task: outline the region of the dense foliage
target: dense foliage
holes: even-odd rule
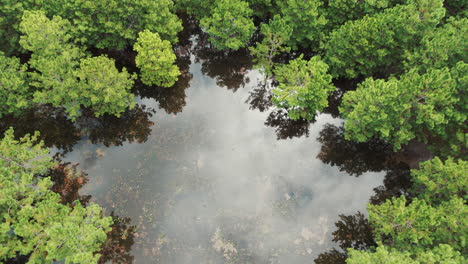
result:
[[[200,25],[209,33],[211,42],[219,49],[231,49],[236,50],[247,45],[247,42],[255,29],[253,22],[250,18],[253,12],[250,8],[247,2],[240,0],[219,0],[215,2],[214,6],[211,10],[210,15],[203,17],[200,21]]]
[[[332,76],[327,73],[328,65],[321,60],[320,57],[316,56],[307,61],[302,59],[302,57],[291,61],[288,64],[277,67],[274,72],[279,84],[273,91],[273,102],[279,106],[288,109],[289,116],[293,119],[304,118],[311,119],[315,116],[316,111],[320,111],[329,104],[327,99],[330,92],[336,89],[331,83]]]
[[[466,238],[468,234],[468,210],[466,192],[468,185],[468,179],[467,170],[468,162],[461,160],[456,161],[449,159],[444,163],[437,157],[421,164],[419,170],[412,170],[412,178],[414,182],[414,188],[411,192],[416,197],[409,201],[403,196],[391,199],[380,205],[369,205],[369,216],[375,238],[379,244],[375,252],[350,250],[348,263],[466,263]]]
[[[96,253],[106,238],[106,234],[112,222],[111,217],[102,217],[102,209],[94,203],[84,208],[78,201],[72,207],[60,203],[60,195],[50,190],[53,183],[47,175],[48,171],[54,164],[48,156],[48,150],[42,147],[42,143],[37,143],[37,135],[24,137],[16,141],[13,136],[13,130],[9,129],[0,142],[0,262],[21,255],[29,256],[28,263],[51,263],[55,261],[65,261],[65,263],[96,263],[99,257]]]
[[[395,151],[401,151],[411,142],[421,142],[428,146],[436,157],[411,172],[412,188],[407,192],[395,191],[393,197],[368,206],[369,221],[375,243],[362,247],[344,243],[343,248],[351,248],[346,252],[333,252],[326,256],[335,262],[362,263],[464,263],[466,259],[467,203],[468,99],[467,35],[466,1],[420,0],[170,0],[68,0],[48,1],[26,0],[21,1],[3,0],[0,4],[0,117],[21,115],[36,109],[53,108],[71,127],[87,113],[102,121],[120,117],[124,119],[141,110],[135,107],[134,86],[143,86],[139,94],[176,94],[184,91],[178,87],[179,79],[190,74],[179,64],[184,52],[177,45],[183,23],[177,14],[186,13],[199,25],[199,38],[190,43],[200,42],[204,50],[216,51],[217,56],[211,66],[202,65],[202,71],[211,76],[216,74],[217,66],[230,67],[223,58],[234,51],[243,52],[250,56],[264,75],[262,87],[278,109],[277,116],[270,116],[266,123],[295,122],[302,129],[315,119],[317,112],[329,111],[336,94],[341,94],[332,115],[343,117],[345,124],[341,140],[352,146],[377,141],[387,144]],[[72,207],[60,204],[58,195],[50,190],[52,183],[46,172],[52,164],[41,145],[33,143],[37,137],[27,137],[17,141],[9,130],[0,144],[0,261],[28,255],[30,264],[64,260],[70,263],[93,263],[110,224],[97,205],[83,206],[76,202]],[[238,71],[217,82],[237,89],[241,84]],[[179,112],[180,106],[169,111],[168,102],[161,101],[160,106],[169,112]],[[89,230],[82,236],[70,235],[79,230]],[[120,57],[127,57],[124,63],[114,61]],[[141,123],[151,123],[146,117]],[[362,214],[359,223],[365,223]],[[344,222],[354,222],[344,217]]]
[[[134,50],[138,53],[135,59],[136,65],[141,69],[141,78],[142,82],[148,85],[157,85],[167,87],[173,86],[181,72],[175,64],[176,56],[172,51],[170,42],[166,40],[161,40],[161,39],[158,33],[153,33],[147,30],[139,33],[137,41],[134,46]]]
[[[360,84],[357,90],[346,93],[340,110],[347,121],[345,126],[348,138],[360,141],[365,141],[375,137],[384,139],[394,144],[395,149],[400,149],[402,145],[415,138],[422,141],[427,141],[427,137],[431,135],[444,135],[446,126],[451,123],[462,124],[466,121],[466,114],[461,111],[463,102],[459,96],[466,88],[459,78],[465,78],[467,65],[461,62],[453,69],[444,68],[439,70],[432,69],[422,75],[413,70],[403,75],[399,79],[393,78],[386,80],[369,78]]]
[[[44,104],[51,104],[57,107],[64,107],[72,119],[80,115],[81,106],[92,108],[97,116],[107,113],[118,115],[127,108],[134,106],[133,97],[129,92],[133,84],[133,77],[124,69],[120,72],[116,69],[114,61],[104,56],[94,57],[86,56],[84,50],[71,42],[72,37],[69,33],[72,27],[68,21],[58,17],[48,19],[42,11],[25,11],[20,29],[24,34],[19,41],[23,48],[32,52],[31,58],[28,63],[33,70],[30,74],[30,86],[34,87],[34,102]]]

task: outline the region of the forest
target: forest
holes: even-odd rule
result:
[[[201,63],[201,72],[234,93],[245,88],[248,72],[256,72],[257,81],[247,100],[251,111],[275,110],[266,118],[265,125],[275,128],[278,142],[297,140],[312,141],[308,136],[325,113],[343,125],[325,124],[317,139],[321,147],[316,159],[356,177],[366,172],[386,172],[382,188],[376,190],[363,211],[353,215],[339,214],[326,247],[316,254],[301,258],[297,263],[400,264],[465,264],[468,257],[468,64],[468,36],[467,1],[459,0],[133,0],[1,0],[0,5],[0,158],[0,263],[10,264],[31,263],[140,263],[130,256],[131,244],[145,233],[120,211],[120,217],[97,199],[79,194],[78,189],[94,184],[92,177],[69,154],[84,140],[100,147],[92,151],[93,158],[104,158],[107,148],[143,143],[166,144],[153,138],[151,132],[165,134],[164,126],[151,118],[161,112],[169,116],[181,116],[195,99],[185,99],[191,85],[203,85],[203,77],[195,81],[193,63]],[[217,262],[202,257],[169,262],[168,258],[146,263],[214,263],[289,263],[279,260],[269,261],[284,251],[271,253],[269,258],[240,257],[242,243],[219,243],[220,231],[213,234],[214,250],[222,253]],[[224,165],[199,158],[180,170],[202,174],[207,167]],[[111,180],[131,185],[140,178],[129,172],[115,171]],[[296,199],[298,208],[307,202],[304,185],[286,194],[286,200]],[[168,132],[169,149],[163,154],[171,157],[184,141]],[[399,161],[410,152],[427,156],[401,168]],[[143,159],[134,166],[143,171],[158,170],[158,163]],[[208,138],[216,133],[178,123],[173,130],[192,129]],[[131,200],[136,191],[120,190],[105,195],[130,194],[125,200]],[[157,101],[159,109],[150,109],[144,103],[151,98]],[[205,105],[215,105],[219,97],[207,95]],[[162,249],[167,238],[162,235],[157,240]],[[239,153],[228,159],[234,160],[249,153]],[[121,197],[109,199],[114,206]],[[206,142],[193,136],[197,145]],[[311,235],[303,241],[320,239]],[[243,119],[226,114],[223,118]],[[303,152],[286,154],[300,157]],[[217,172],[230,169],[228,164]]]

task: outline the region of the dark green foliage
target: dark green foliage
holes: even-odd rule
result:
[[[464,18],[459,20],[451,19],[445,24],[438,28],[425,34],[421,42],[421,45],[416,47],[415,52],[407,52],[407,57],[406,68],[418,68],[422,72],[426,71],[430,68],[434,68],[453,67],[458,61],[468,61],[468,19]]]
[[[382,11],[387,8],[393,7],[397,4],[403,3],[405,1],[397,0],[328,0],[328,5],[326,9],[327,19],[328,19],[327,28],[335,29],[336,28],[348,21],[359,19],[366,15],[370,15],[378,13]]]
[[[290,39],[292,32],[292,28],[287,23],[281,16],[277,15],[266,24],[262,24],[260,32],[263,36],[262,42],[257,42],[255,47],[250,47],[251,55],[255,56],[254,60],[256,64],[267,76],[271,76],[274,65],[273,58],[282,52],[286,52],[290,51],[290,47],[285,46],[286,42]]]
[[[460,84],[460,76],[451,73],[448,68],[439,70],[429,70],[425,75],[420,75],[414,70],[404,75],[399,79],[391,78],[387,81],[369,78],[359,85],[358,90],[346,93],[340,110],[345,118],[346,137],[360,142],[376,137],[384,139],[393,144],[396,150],[400,149],[402,145],[415,138],[425,141],[430,134],[445,135],[447,124],[452,122],[462,124],[467,116],[461,112],[457,105],[460,101],[459,92],[467,88]],[[459,64],[456,69],[465,68],[464,64]]]
[[[123,49],[136,40],[139,32],[145,29],[159,33],[161,37],[174,43],[177,42],[177,33],[183,29],[180,21],[176,15],[172,13],[174,8],[173,0],[96,0],[92,1],[88,0],[60,0],[56,1],[45,2],[43,9],[49,15],[58,15],[71,21],[73,28],[72,34],[77,41],[86,45],[101,48]]]
[[[250,8],[247,2],[240,0],[217,0],[214,5],[209,16],[203,17],[200,21],[200,26],[206,30],[210,36],[210,40],[214,46],[221,50],[235,50],[246,46],[247,42],[254,31],[255,27],[251,18],[253,12]]]
[[[70,21],[73,29],[70,33],[76,42],[88,46],[100,48],[123,49],[135,42],[139,32],[145,29],[159,33],[162,38],[173,43],[177,42],[177,33],[182,30],[182,23],[174,13],[174,3],[170,0],[99,0],[95,1],[83,0],[72,0],[38,1],[34,0],[16,1],[9,0],[0,2],[0,49],[9,53],[22,50],[17,46],[20,34],[19,26],[24,11],[40,10],[45,12],[48,17],[60,16]]]
[[[316,49],[324,37],[324,30],[327,20],[322,8],[323,2],[320,0],[311,0],[307,1],[299,0],[285,0],[283,1],[277,1],[279,8],[279,12],[285,20],[286,24],[292,28],[292,33],[291,37],[287,43],[290,47],[295,48],[302,46],[310,47],[312,49]]]
[[[442,244],[433,249],[423,252],[414,254],[406,251],[400,251],[383,246],[378,246],[375,252],[363,251],[354,250],[354,249],[349,250],[349,257],[346,263],[351,264],[462,264],[466,263],[466,259],[458,252],[454,250],[448,245]]]
[[[326,53],[324,60],[330,65],[333,76],[340,77],[354,78],[360,76],[371,76],[377,74],[389,75],[388,73],[401,71],[401,63],[404,58],[404,52],[418,45],[419,40],[429,30],[433,29],[439,22],[445,13],[441,0],[418,0],[406,5],[401,5],[385,10],[381,13],[366,16],[360,20],[350,21],[331,33],[328,40],[324,46]]]
[[[393,198],[380,205],[369,205],[369,216],[376,240],[392,246],[394,248],[402,251],[409,250],[416,252],[426,251],[435,245],[444,244],[448,244],[456,250],[463,250],[466,245],[465,237],[468,235],[468,207],[464,204],[464,200],[457,197],[453,197],[449,200],[442,203],[438,206],[432,206],[423,200],[416,198],[407,206],[405,196],[398,198]]]

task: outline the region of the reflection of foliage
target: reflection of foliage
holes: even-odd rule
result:
[[[283,110],[279,109],[270,113],[265,123],[266,126],[275,127],[275,131],[278,139],[284,139],[296,137],[300,137],[304,135],[309,136],[309,124],[314,121],[310,121],[303,119],[294,120],[290,119],[287,112]]]
[[[67,117],[66,113],[61,109],[57,109],[47,105],[42,105],[26,111],[20,116],[16,117],[9,115],[0,119],[0,132],[2,133],[8,129],[11,126],[15,128],[15,136],[21,137],[27,134],[31,134],[35,131],[41,131],[40,139],[44,141],[46,147],[50,147],[54,146],[65,151],[71,151],[73,146],[78,142],[80,138],[79,131]]]
[[[399,197],[400,195],[404,195],[408,196],[408,191],[412,185],[410,179],[410,171],[408,167],[402,164],[400,166],[390,169],[385,176],[382,186],[374,188],[375,195],[371,197],[369,202],[375,205],[380,204],[384,202],[392,197]]]
[[[112,230],[107,234],[107,239],[104,243],[100,252],[101,256],[98,263],[107,263],[124,264],[133,263],[134,257],[130,252],[132,247],[134,243],[134,237],[136,229],[136,226],[130,225],[131,219],[126,217],[127,218],[121,218],[117,216],[112,211],[111,216],[114,222],[112,226]]]
[[[347,258],[346,254],[336,249],[333,249],[327,252],[323,253],[322,253],[314,260],[315,264],[345,264],[346,262],[346,258]]]
[[[50,106],[43,105],[29,111],[18,117],[6,116],[0,119],[0,131],[4,131],[11,126],[15,128],[15,136],[20,137],[35,131],[41,131],[40,138],[45,141],[45,146],[50,147],[54,146],[66,152],[72,151],[74,145],[84,136],[89,136],[90,140],[95,144],[101,143],[106,146],[115,145],[122,145],[123,142],[127,141],[131,142],[136,141],[140,143],[146,141],[148,136],[151,132],[151,127],[154,123],[149,119],[152,115],[153,111],[143,106],[138,105],[134,108],[123,113],[120,118],[109,115],[105,115],[97,118],[90,113],[85,112],[76,120],[75,124],[68,119],[66,114],[63,110],[54,108]]]
[[[373,238],[371,225],[370,227],[368,220],[362,213],[359,212],[353,215],[340,215],[340,220],[335,223],[337,230],[331,234],[335,237],[331,240],[338,243],[342,251],[335,249],[329,251],[321,254],[314,260],[316,264],[338,264],[342,263],[344,264],[347,257],[346,250],[350,248],[361,250],[369,249],[371,247],[375,246],[376,244]]]
[[[367,249],[371,247],[376,245],[374,240],[372,236],[372,229],[369,224],[368,220],[360,211],[354,215],[340,215],[340,220],[335,223],[337,230],[333,234],[333,241],[339,243],[340,248],[345,249],[349,248],[360,249]]]
[[[77,168],[78,164],[62,163],[58,163],[51,171],[51,179],[54,183],[51,190],[61,195],[62,203],[66,204],[70,204],[77,200],[81,202],[81,204],[85,205],[89,203],[91,197],[90,195],[82,196],[79,194],[79,190],[83,185],[87,183],[89,179],[85,173]]]
[[[345,140],[344,131],[343,127],[339,127],[330,124],[326,124],[320,134],[317,140],[322,144],[321,151],[317,157],[325,163],[333,166],[337,166],[341,171],[345,171],[350,174],[358,176],[367,171],[380,171],[386,168],[387,163],[392,153],[392,147],[379,140],[372,140],[361,143]]]
[[[88,135],[93,144],[101,143],[108,147],[109,146],[114,145],[118,146],[127,141],[130,142],[136,141],[139,143],[146,142],[148,135],[152,132],[150,127],[154,124],[150,119],[154,111],[145,107],[144,105],[137,105],[136,107],[123,113],[120,118],[110,115],[105,115],[99,118],[95,118],[91,116],[77,120],[78,125],[81,129],[83,135]]]
[[[202,73],[217,80],[217,85],[226,87],[233,90],[234,92],[242,86],[243,88],[249,81],[249,79],[245,77],[248,71],[253,68],[253,63],[247,49],[241,49],[237,51],[218,51],[212,48],[207,45],[206,35],[200,35],[197,44],[194,48],[197,62],[201,61],[202,65]]]
[[[261,112],[263,112],[273,106],[273,103],[271,102],[272,94],[271,89],[270,89],[268,84],[266,83],[259,83],[259,85],[251,91],[250,90],[249,96],[245,102],[250,104],[250,109],[252,110],[257,109]]]

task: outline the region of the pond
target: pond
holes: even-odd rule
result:
[[[269,104],[269,87],[262,85],[263,76],[253,68],[247,52],[223,53],[212,51],[200,36],[191,36],[178,47],[179,64],[184,73],[179,82],[172,88],[136,87],[138,106],[124,114],[121,118],[110,117],[94,118],[85,116],[73,124],[54,109],[38,109],[18,119],[0,121],[2,126],[13,125],[19,134],[40,129],[46,142],[61,158],[86,172],[88,181],[80,190],[80,195],[102,205],[119,222],[115,230],[118,239],[104,254],[109,263],[257,263],[311,263],[319,254],[336,246],[332,240],[338,215],[366,212],[366,204],[374,193],[374,188],[382,184],[391,169],[388,161],[392,155],[385,143],[377,142],[356,144],[344,140],[341,127],[342,121],[332,110],[318,115],[314,122],[290,121],[284,113]],[[399,184],[385,183],[380,189],[380,195],[390,188],[399,191]]]

